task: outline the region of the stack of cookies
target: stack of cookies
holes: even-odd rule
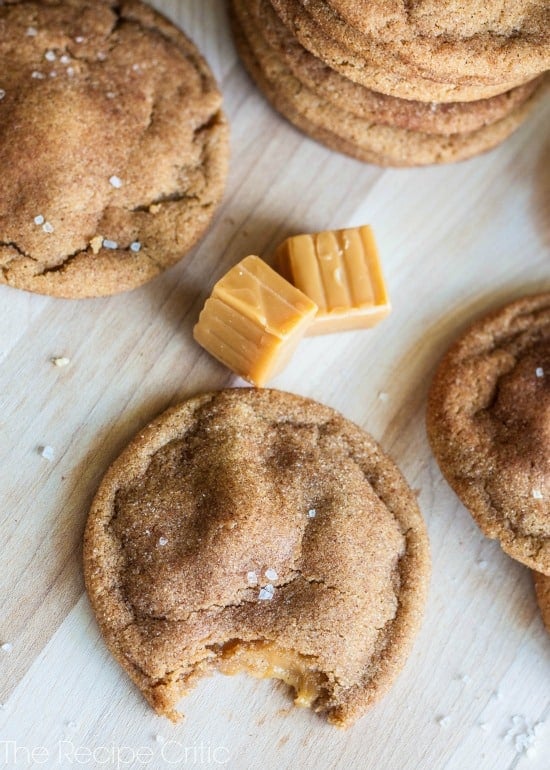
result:
[[[390,0],[358,1],[352,0],[230,0],[230,13],[235,43],[246,68],[274,107],[304,132],[328,146],[371,164],[405,166],[458,161],[488,150],[507,138],[525,119],[542,94],[545,70],[550,69],[550,8],[547,2],[516,0],[504,4],[491,0],[463,3],[456,0],[416,0],[406,3]]]

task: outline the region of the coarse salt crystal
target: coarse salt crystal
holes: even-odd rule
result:
[[[268,584],[261,588],[257,597],[261,600],[271,600],[274,595],[274,587],[272,584]]]
[[[272,568],[268,568],[265,572],[264,574],[267,579],[271,581],[273,581],[277,580],[278,576],[278,574],[276,570]]]
[[[378,399],[383,402],[384,402],[388,401],[389,397],[389,394],[385,392],[379,392],[378,395]]]
[[[50,77],[53,78],[57,77],[57,71],[55,70],[51,70],[49,74]]]
[[[54,458],[54,448],[48,445],[46,446],[41,447],[40,452],[41,456],[45,459],[51,462]]]
[[[480,724],[479,722],[479,728],[484,732],[488,732],[490,728],[490,727],[489,723],[485,722],[481,722]]]
[[[451,721],[451,717],[447,715],[448,716],[441,717],[438,719],[438,723],[441,727],[445,728],[449,725]]]
[[[114,188],[118,188],[117,189],[122,187],[122,181],[117,175],[113,175],[109,178],[109,182]]]
[[[50,234],[54,232],[54,228],[52,224],[47,221],[43,224],[42,228],[45,233],[49,233]]]
[[[534,489],[533,488],[532,493],[533,498],[538,499],[543,499],[543,493],[538,489]]]
[[[140,251],[141,249],[141,244],[139,241],[135,241],[130,244],[130,249],[131,251],[136,253]]]
[[[168,543],[168,539],[166,537],[162,536],[161,536],[158,541],[158,543],[160,546],[164,546]]]
[[[30,37],[33,37],[37,35],[37,30],[35,27],[29,26],[26,31],[26,35]]]
[[[256,586],[258,582],[257,573],[254,571],[248,571],[247,574],[247,581],[248,585],[252,586]]]
[[[4,99],[6,95],[6,94],[5,90],[1,89],[0,90],[0,100]]]
[[[164,737],[160,734],[156,734],[155,737],[155,741],[158,743],[164,743]]]
[[[53,365],[60,368],[65,367],[70,363],[70,359],[67,357],[52,357],[51,361]]]
[[[75,42],[79,44],[84,42],[85,40],[86,39],[82,36],[78,36],[74,38]]]
[[[69,55],[65,54],[63,54],[60,58],[60,63],[65,65],[70,63],[71,62],[71,58]]]
[[[103,244],[102,244],[104,248],[114,250],[118,248],[118,244],[116,241],[108,239],[103,239]]]
[[[101,51],[97,53],[97,60],[100,61],[105,61],[107,57],[107,53]]]
[[[309,518],[313,518],[316,517],[316,509],[314,508],[312,508],[308,510],[308,514],[307,514]]]
[[[114,92],[110,91],[108,92],[106,92],[106,97],[109,99],[114,99],[116,95]]]
[[[73,77],[75,73],[75,71],[73,67],[68,67],[66,71],[68,77]]]
[[[544,369],[541,367],[537,367],[535,370],[536,377],[539,378],[540,378],[544,377]]]
[[[0,649],[4,652],[8,653],[12,651],[13,649],[13,644],[7,642],[2,644]]]
[[[55,52],[51,50],[49,50],[45,52],[44,57],[46,60],[51,62],[55,61],[57,57],[56,56]]]
[[[38,215],[34,217],[34,222],[36,225],[40,225],[44,224],[44,218],[42,215]]]
[[[46,76],[41,72],[36,70],[31,73],[31,77],[34,79],[45,79]]]

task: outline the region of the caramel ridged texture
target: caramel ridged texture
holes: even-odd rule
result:
[[[206,229],[222,196],[228,160],[228,133],[219,91],[206,62],[183,33],[159,14],[137,0],[112,1],[70,0],[55,3],[19,1],[0,4],[0,63],[2,98],[0,102],[0,163],[2,170],[2,193],[0,197],[0,281],[19,288],[62,297],[84,297],[104,295],[131,289],[149,280],[184,256]]]
[[[273,390],[235,389],[200,395],[169,410],[140,432],[107,473],[92,504],[85,533],[84,565],[87,590],[100,627],[110,649],[158,713],[176,720],[176,703],[204,674],[239,669],[239,656],[272,650],[306,668],[308,678],[316,683],[316,696],[306,701],[335,725],[350,726],[389,686],[405,662],[421,620],[429,576],[428,536],[414,496],[396,467],[370,436],[330,408],[305,398]],[[268,670],[259,660],[257,669]]]
[[[550,575],[550,293],[524,297],[507,305],[476,322],[451,347],[438,366],[429,395],[427,418],[428,435],[436,458],[443,473],[485,534],[500,541],[502,547],[509,555],[541,573]]]

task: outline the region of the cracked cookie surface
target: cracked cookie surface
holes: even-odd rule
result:
[[[102,633],[109,647],[157,712],[177,720],[176,703],[202,676],[220,670],[230,673],[245,669],[261,676],[278,676],[294,686],[298,701],[326,714],[330,722],[344,727],[353,723],[387,689],[403,665],[421,620],[429,575],[428,543],[424,523],[414,496],[396,467],[369,436],[330,408],[304,398],[273,390],[236,389],[201,395],[165,412],[136,437],[107,473],[93,502],[86,527],[84,557],[86,586]]]
[[[429,395],[427,417],[428,436],[437,460],[444,475],[487,536],[498,539],[507,554],[540,572],[550,576],[550,292],[526,297],[511,303],[475,323],[450,349],[439,364]]]
[[[131,289],[149,280],[181,258],[203,234],[222,196],[227,168],[228,133],[218,88],[205,61],[184,34],[159,14],[138,0],[93,2],[84,0],[41,3],[22,0],[0,5],[0,162],[3,170],[0,203],[0,282],[32,291],[63,297],[101,296]]]

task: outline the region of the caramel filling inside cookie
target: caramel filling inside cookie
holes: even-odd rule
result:
[[[317,699],[326,694],[327,677],[321,672],[313,669],[311,661],[305,656],[293,650],[286,650],[270,642],[245,642],[238,640],[232,640],[220,647],[220,656],[217,667],[220,672],[227,675],[233,675],[244,672],[261,679],[272,678],[281,680],[294,689],[295,693],[294,704],[303,707],[311,707]]]

